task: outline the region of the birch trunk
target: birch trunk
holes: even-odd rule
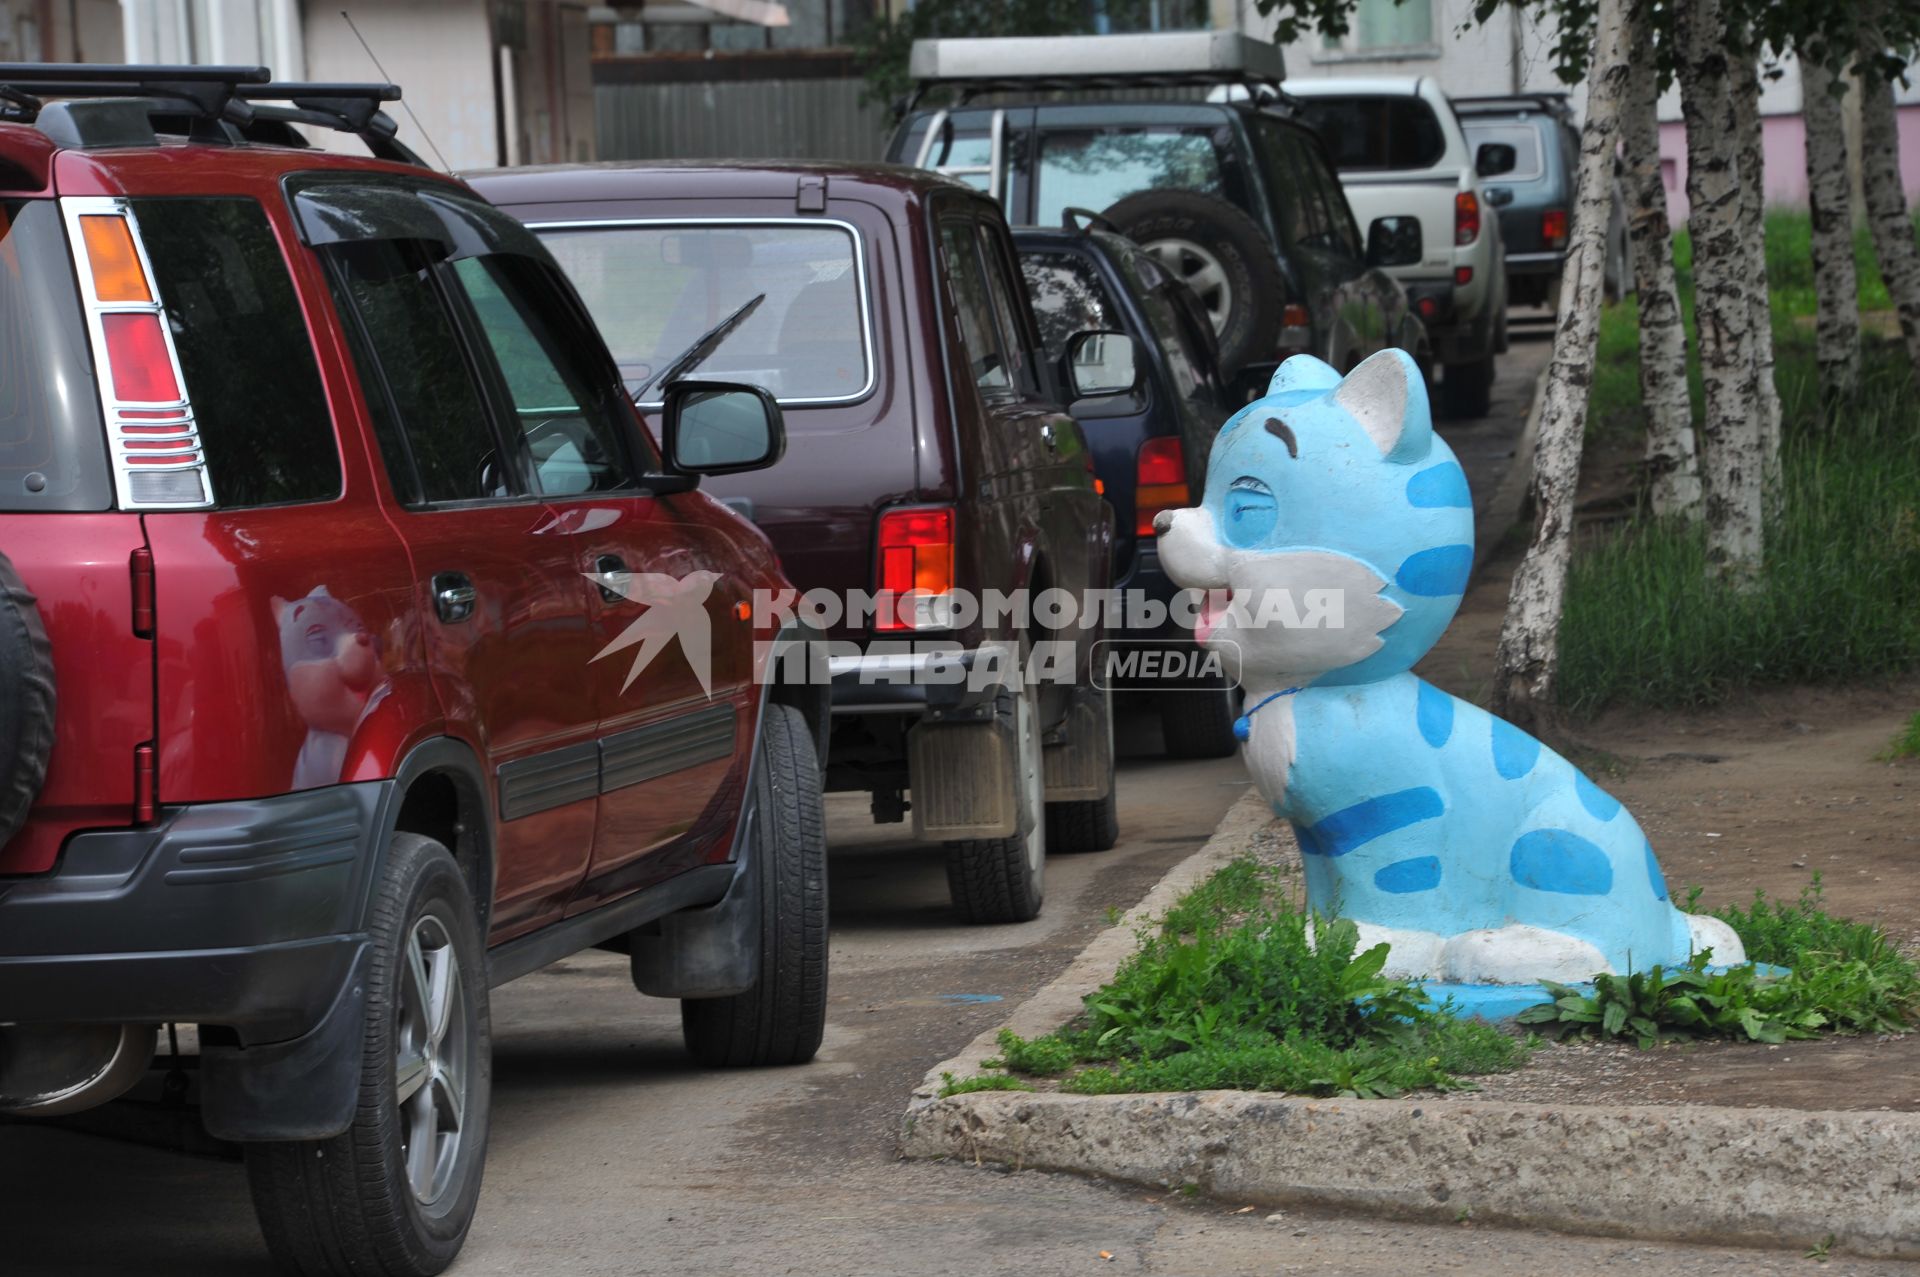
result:
[[[1706,408],[1700,434],[1709,569],[1717,578],[1741,585],[1755,580],[1763,559],[1762,490],[1764,459],[1753,389],[1752,310],[1743,276],[1748,257],[1742,234],[1738,131],[1729,83],[1727,29],[1719,0],[1697,0],[1674,7],[1677,46],[1675,64],[1680,80],[1689,158],[1688,186],[1699,348]]]
[[[1806,162],[1811,222],[1811,248],[1816,290],[1816,352],[1822,401],[1831,404],[1851,399],[1858,392],[1861,364],[1861,330],[1853,242],[1855,217],[1848,168],[1848,148],[1840,91],[1845,83],[1818,46],[1802,51],[1801,60]]]
[[[1774,376],[1775,362],[1765,248],[1765,189],[1762,123],[1759,109],[1760,85],[1756,52],[1729,54],[1729,86],[1736,125],[1740,191],[1741,244],[1745,252],[1745,268],[1739,276],[1748,300],[1753,368],[1753,395],[1760,436],[1765,509],[1772,510],[1780,492],[1779,453],[1781,433],[1781,408]]]
[[[1514,578],[1496,654],[1495,711],[1536,735],[1557,735],[1561,719],[1553,700],[1558,660],[1557,642],[1567,580],[1582,441],[1595,361],[1604,288],[1606,240],[1619,118],[1631,61],[1630,0],[1599,0],[1571,240],[1562,281],[1562,303],[1542,406],[1531,491],[1535,520],[1532,542]]]
[[[1686,366],[1686,339],[1677,293],[1668,210],[1660,164],[1657,111],[1658,85],[1648,0],[1634,0],[1631,62],[1620,116],[1626,167],[1626,194],[1638,310],[1640,377],[1648,426],[1645,456],[1653,512],[1661,516],[1700,517],[1701,489]]]
[[[1892,84],[1871,70],[1861,78],[1862,106],[1862,172],[1866,211],[1881,272],[1900,321],[1916,380],[1920,382],[1920,255],[1901,180]]]

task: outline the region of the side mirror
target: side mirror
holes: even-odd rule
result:
[[[1512,172],[1517,164],[1516,149],[1510,144],[1495,142],[1487,142],[1479,145],[1476,152],[1475,165],[1477,174],[1481,177],[1493,177]]]
[[[1115,331],[1096,330],[1078,333],[1069,340],[1063,359],[1063,379],[1074,400],[1129,393],[1138,388],[1143,370],[1136,339],[1127,334]]]
[[[663,408],[662,444],[668,466],[679,473],[719,475],[760,469],[773,465],[784,455],[785,436],[782,412],[772,395],[759,387],[724,382],[684,380],[667,385]]]
[[[1389,216],[1375,219],[1369,226],[1367,245],[1367,265],[1377,267],[1393,267],[1419,264],[1423,256],[1423,240],[1420,219],[1413,216]]]

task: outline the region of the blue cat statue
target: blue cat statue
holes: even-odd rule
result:
[[[1723,922],[1676,909],[1648,839],[1621,803],[1527,733],[1420,680],[1409,670],[1436,642],[1457,611],[1472,565],[1473,514],[1466,478],[1448,444],[1433,431],[1424,379],[1407,353],[1389,349],[1366,360],[1344,378],[1320,359],[1296,355],[1275,372],[1267,393],[1230,419],[1214,444],[1202,505],[1162,514],[1156,524],[1161,560],[1177,583],[1215,593],[1196,634],[1241,681],[1243,757],[1261,793],[1298,834],[1310,907],[1357,923],[1363,948],[1388,942],[1390,973],[1442,982],[1480,984],[1586,981],[1596,974],[1685,962],[1695,950],[1709,949],[1719,965],[1745,961],[1739,938]]]

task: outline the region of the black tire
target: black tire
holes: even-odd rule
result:
[[[1239,743],[1233,731],[1238,715],[1238,701],[1233,689],[1222,687],[1204,691],[1182,691],[1163,694],[1158,707],[1164,743],[1168,757],[1182,759],[1203,759],[1227,757],[1235,753]]]
[[[1101,697],[1105,707],[1101,729],[1108,733],[1107,793],[1100,799],[1051,802],[1045,804],[1046,830],[1046,847],[1048,854],[1077,854],[1105,851],[1115,846],[1119,836],[1119,821],[1117,807],[1117,790],[1112,743],[1112,694],[1108,692]]]
[[[352,1127],[332,1140],[249,1144],[245,1158],[255,1209],[270,1252],[283,1271],[315,1277],[371,1274],[380,1277],[428,1277],[447,1268],[464,1244],[480,1191],[488,1131],[491,1073],[486,961],[473,901],[464,876],[444,845],[417,835],[396,832],[392,837],[373,902],[359,1099]],[[400,1053],[420,1064],[412,1100],[400,1095]],[[408,1150],[430,1147],[438,1154],[434,1166],[409,1171]],[[446,1144],[451,1095],[461,1095],[457,1138]],[[431,1144],[420,1144],[416,1120],[424,1115],[433,1121]],[[445,1023],[436,1039],[431,1020],[444,1015]],[[447,977],[445,998],[438,993],[443,970]],[[417,945],[422,960],[417,968],[410,958]],[[418,1045],[424,1032],[434,1044]]]
[[[1015,781],[1020,787],[1020,820],[1015,834],[1004,838],[962,840],[947,843],[947,873],[952,902],[965,923],[978,925],[1026,922],[1038,916],[1044,902],[1044,871],[1047,831],[1042,778],[1040,711],[1036,686],[1025,682],[1015,701],[1016,739],[1020,741]]]
[[[1472,419],[1486,416],[1491,407],[1491,392],[1495,374],[1494,357],[1490,354],[1481,359],[1468,363],[1446,365],[1439,388],[1440,405],[1444,415],[1456,419]]]
[[[4,844],[21,828],[43,785],[55,738],[56,695],[51,647],[33,595],[29,592],[10,561],[0,553],[0,846]]]
[[[760,767],[755,780],[758,821],[754,851],[760,891],[759,978],[749,991],[729,997],[682,1000],[683,1040],[696,1059],[708,1067],[750,1067],[801,1064],[813,1059],[821,1044],[826,1013],[829,937],[825,826],[821,776],[809,727],[797,708],[770,704],[762,724]]]
[[[1106,209],[1105,216],[1199,295],[1217,335],[1222,376],[1230,378],[1244,364],[1273,359],[1277,347],[1288,284],[1271,245],[1257,223],[1241,209],[1223,200],[1187,191],[1153,190],[1130,195]]]

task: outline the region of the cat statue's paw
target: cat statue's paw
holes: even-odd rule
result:
[[[1533,984],[1544,980],[1567,984],[1588,982],[1597,974],[1613,970],[1599,948],[1587,941],[1564,933],[1533,926],[1517,924],[1500,928],[1467,931],[1448,938],[1439,954],[1438,979],[1467,984]]]
[[[1711,951],[1713,966],[1730,966],[1742,964],[1747,960],[1743,942],[1731,926],[1720,919],[1706,915],[1685,914],[1685,919],[1690,931],[1692,952]]]

